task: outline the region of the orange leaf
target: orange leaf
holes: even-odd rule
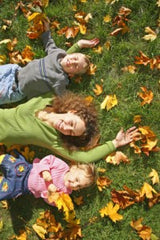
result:
[[[95,83],[95,88],[93,89],[94,93],[98,96],[103,92],[103,88],[102,85],[96,84]]]
[[[78,206],[83,204],[83,196],[79,196],[81,197],[74,197],[74,201]]]
[[[95,75],[95,72],[97,68],[97,66],[92,63],[90,63],[89,70],[87,72],[88,75]]]
[[[138,123],[141,122],[141,117],[143,116],[139,115],[135,115],[134,118],[134,123]]]
[[[136,94],[142,99],[144,100],[141,102],[141,106],[145,105],[146,104],[150,104],[152,102],[153,98],[153,92],[151,90],[147,90],[147,88],[143,86],[142,88],[141,86],[141,90],[144,91]]]
[[[97,182],[96,180],[97,186],[99,191],[101,191],[107,187],[111,184],[112,180],[111,181],[108,177],[104,176],[100,176],[102,177],[98,177]]]

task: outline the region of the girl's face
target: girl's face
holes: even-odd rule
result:
[[[55,122],[54,123],[54,128],[58,130],[60,132],[65,135],[76,136],[81,136],[85,130],[85,124],[83,120],[78,116],[72,112],[70,110],[70,112],[62,114],[59,114],[59,116]]]
[[[90,185],[90,181],[89,180],[85,175],[85,174],[84,170],[79,168],[76,166],[72,166],[68,172],[66,174],[64,179],[65,183],[65,186],[70,189],[73,190],[78,190],[89,186]]]

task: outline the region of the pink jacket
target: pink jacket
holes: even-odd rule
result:
[[[71,189],[67,189],[65,185],[64,184],[64,176],[69,169],[69,167],[65,162],[58,158],[52,155],[48,155],[41,160],[36,158],[33,162],[33,167],[31,170],[28,180],[28,187],[29,189],[36,198],[43,198],[48,204],[53,205],[55,204],[50,204],[47,199],[47,192],[48,186],[51,182],[47,182],[43,180],[42,173],[44,171],[49,171],[52,177],[52,182],[57,188],[58,191],[69,194],[73,191]]]

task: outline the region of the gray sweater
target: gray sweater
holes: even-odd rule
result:
[[[47,56],[43,58],[34,60],[29,63],[24,67],[19,70],[18,78],[19,86],[20,91],[26,95],[28,99],[42,94],[51,91],[53,91],[55,94],[60,95],[64,92],[69,82],[68,75],[65,73],[60,64],[60,59],[61,59],[67,54],[64,50],[57,47],[52,39],[50,31],[49,31],[42,33],[42,39]]]

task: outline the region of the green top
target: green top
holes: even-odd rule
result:
[[[57,130],[42,121],[35,116],[36,112],[42,109],[48,104],[49,104],[53,97],[52,98],[51,92],[42,96],[34,98],[23,104],[18,105],[16,108],[8,109],[0,109],[0,127],[1,131],[0,138],[0,142],[1,142],[9,146],[15,144],[23,144],[21,145],[31,144],[43,147],[50,149],[53,153],[63,157],[64,158],[70,160],[84,163],[88,163],[96,161],[104,157],[114,151],[115,147],[111,141],[107,142],[104,144],[96,147],[88,151],[75,151],[71,152],[66,149],[62,147],[61,141]]]

